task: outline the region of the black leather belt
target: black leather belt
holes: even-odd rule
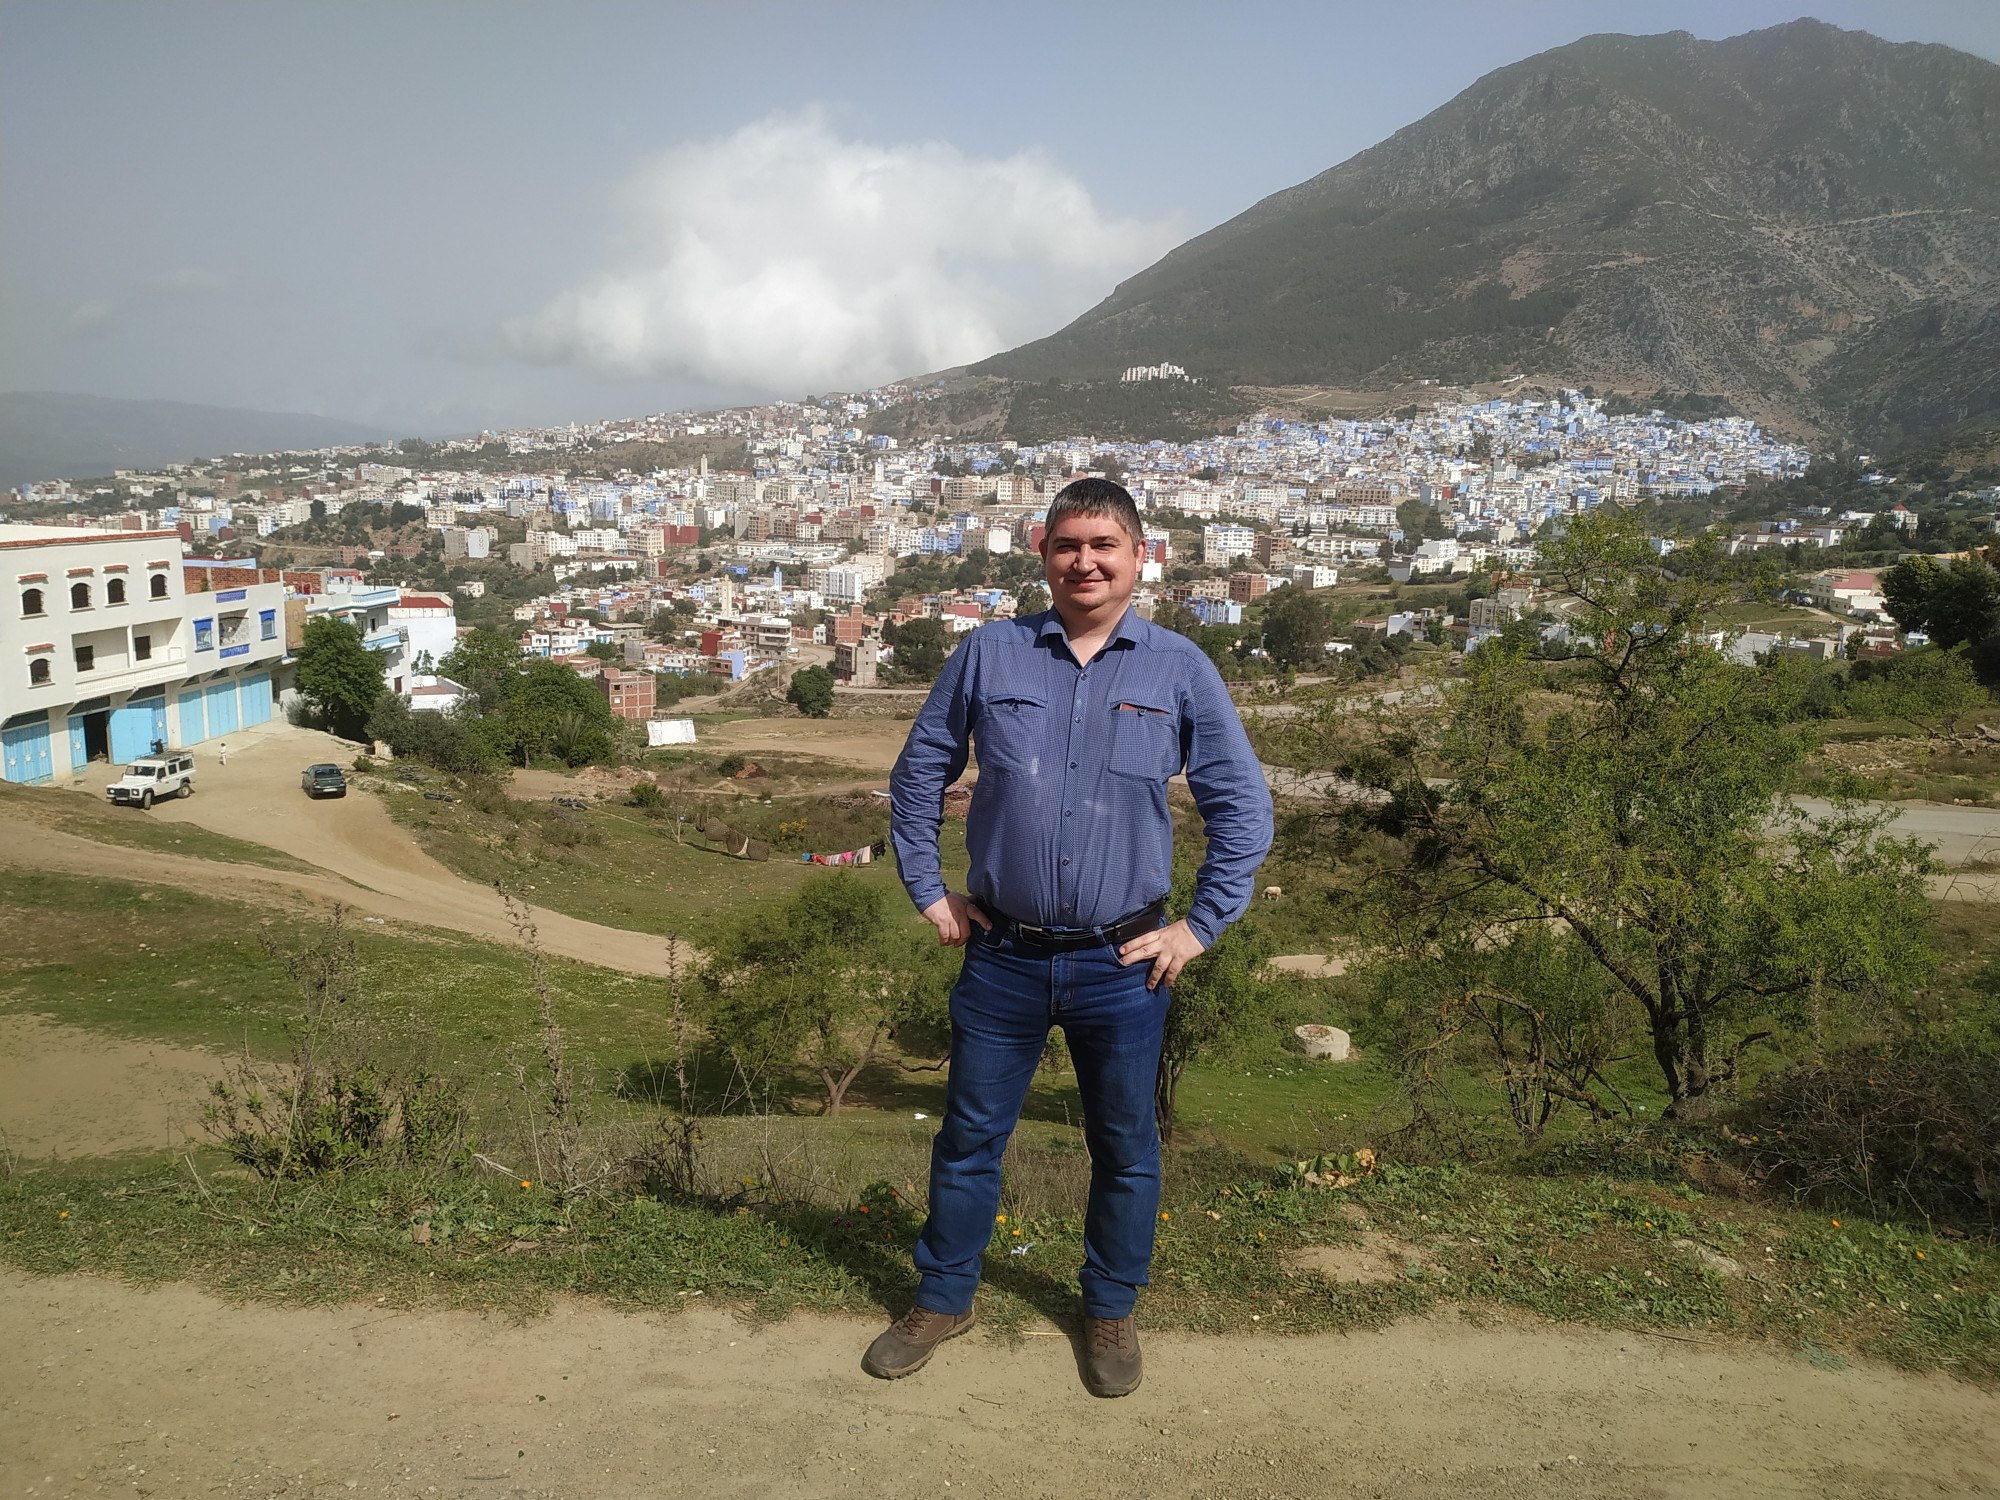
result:
[[[984,908],[994,920],[996,930],[1004,937],[1011,937],[1024,946],[1051,953],[1073,951],[1099,946],[1118,946],[1158,927],[1165,910],[1165,897],[1113,923],[1094,928],[1074,928],[1052,927],[1022,922],[990,908]]]

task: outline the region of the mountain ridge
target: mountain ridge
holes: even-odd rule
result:
[[[1681,32],[1646,37],[1599,34],[1491,71],[1438,109],[1316,177],[1273,194],[1166,254],[1064,329],[968,367],[1017,380],[1108,381],[1127,366],[1171,361],[1215,382],[1257,386],[1393,384],[1420,377],[1462,382],[1525,373],[1579,383],[1712,392],[1815,430],[1845,429],[1874,439],[1910,437],[2000,413],[2000,65],[1933,43],[1899,43],[1805,19],[1711,43]]]
[[[144,469],[231,452],[262,453],[388,440],[393,435],[385,429],[308,414],[263,411],[160,400],[133,400],[49,392],[0,392],[0,486],[48,479],[105,477],[118,468]]]

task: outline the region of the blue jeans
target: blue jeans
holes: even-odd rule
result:
[[[950,997],[952,1040],[945,1115],[933,1145],[928,1218],[913,1254],[921,1278],[916,1302],[933,1311],[958,1314],[970,1311],[1001,1199],[1001,1160],[1054,1025],[1062,1026],[1076,1071],[1092,1168],[1080,1282],[1086,1314],[1117,1319],[1131,1314],[1139,1288],[1147,1283],[1160,1195],[1160,1156],[1153,1095],[1170,997],[1166,986],[1146,989],[1149,962],[1123,967],[1108,944],[1057,954],[1037,953],[1011,940],[976,931],[967,944],[963,969]]]

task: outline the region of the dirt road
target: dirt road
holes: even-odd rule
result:
[[[281,887],[321,899],[342,899],[364,912],[509,942],[515,939],[496,892],[460,877],[424,852],[373,795],[353,793],[342,799],[309,800],[299,788],[299,773],[316,761],[350,762],[353,747],[322,734],[275,722],[231,737],[227,766],[206,746],[198,754],[197,793],[132,815],[186,823],[281,850],[328,872],[335,880],[116,849],[9,823],[0,846],[0,860],[27,866],[164,881],[191,889],[230,893],[249,883]],[[638,974],[665,973],[664,945],[650,935],[595,924],[538,907],[531,908],[545,952]],[[117,769],[94,764],[81,783],[94,790],[114,779]],[[93,859],[76,845],[108,854],[110,866],[82,870]]]
[[[1449,1316],[1346,1337],[1151,1336],[1146,1385],[1125,1401],[1097,1402],[1080,1391],[1069,1339],[1045,1327],[1011,1345],[978,1331],[944,1349],[920,1376],[890,1385],[864,1376],[857,1359],[875,1324],[803,1318],[758,1328],[706,1307],[667,1317],[627,1315],[575,1303],[533,1323],[365,1306],[307,1310],[230,1306],[182,1285],[146,1291],[86,1276],[36,1280],[0,1272],[0,1489],[5,1495],[640,1496],[1086,1496],[1659,1497],[1827,1500],[2000,1493],[2000,1395],[1872,1366],[1823,1371],[1779,1352],[1703,1346],[1621,1333],[1466,1325]]]

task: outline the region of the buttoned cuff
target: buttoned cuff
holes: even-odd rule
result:
[[[948,894],[947,888],[940,879],[906,888],[917,910],[921,913]]]
[[[1213,947],[1229,924],[1219,919],[1211,912],[1198,907],[1190,911],[1185,919],[1190,930],[1202,944],[1205,950]]]

